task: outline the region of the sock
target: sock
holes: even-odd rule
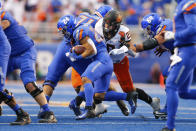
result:
[[[166,90],[167,96],[167,111],[168,115],[167,122],[167,126],[170,130],[171,129],[175,128],[175,118],[177,110],[178,104],[178,98],[177,91],[173,89],[167,87],[167,92]]]
[[[85,84],[84,85],[84,90],[85,94],[86,106],[92,106],[93,101],[93,97],[94,93],[93,86],[91,83],[87,83]]]
[[[16,112],[21,108],[17,103],[12,109]]]
[[[152,99],[151,96],[148,95],[144,90],[137,88],[136,87],[136,91],[138,94],[138,99],[139,99],[146,102],[146,103],[151,104],[152,103]]]
[[[76,102],[76,106],[80,106],[80,104],[81,104],[84,99],[85,101],[85,96],[84,91],[80,92],[79,92],[78,96],[75,98]]]
[[[127,96],[127,93],[121,93],[113,91],[109,91],[107,92],[106,93],[104,99],[104,101],[115,101],[122,100],[126,100]]]
[[[43,110],[44,111],[50,111],[48,104],[44,104],[46,105],[42,105],[41,107]]]
[[[45,95],[47,102],[49,103],[51,96]]]

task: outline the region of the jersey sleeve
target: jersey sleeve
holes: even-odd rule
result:
[[[196,2],[194,1],[190,1],[188,2],[184,5],[182,9],[184,14],[195,13],[196,13]]]

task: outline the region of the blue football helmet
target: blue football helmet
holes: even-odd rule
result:
[[[145,32],[146,30],[147,35],[150,37],[154,37],[156,34],[160,24],[161,24],[162,20],[162,19],[159,14],[155,13],[151,13],[143,17],[142,22],[141,20],[141,25],[144,30]]]
[[[114,10],[113,9],[110,5],[104,5],[102,6],[95,11],[95,14],[99,16],[100,17],[104,17],[110,10]]]
[[[73,33],[76,25],[76,20],[74,16],[72,15],[64,15],[66,16],[62,16],[58,21],[57,26],[58,31],[62,33],[63,34],[65,38],[69,39]]]

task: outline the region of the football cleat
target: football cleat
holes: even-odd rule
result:
[[[10,125],[25,125],[30,123],[31,121],[29,114],[25,112],[20,108],[16,113],[17,115],[17,119],[13,122],[10,123]]]
[[[153,109],[153,111],[159,111],[160,109],[160,99],[156,97],[154,98],[152,98],[152,100],[151,104],[150,104]]]
[[[88,118],[92,118],[96,117],[94,109],[91,107],[85,107],[85,109],[83,113],[81,115],[77,116],[76,115],[76,120],[82,120]]]
[[[130,112],[128,107],[126,105],[123,100],[118,100],[120,101],[116,101],[116,102],[118,106],[121,110],[122,113],[126,116],[128,116]]]
[[[131,92],[129,92],[128,95],[128,99],[129,97],[128,101],[131,107],[131,113],[134,114],[136,110],[137,106],[138,93],[135,91]]]
[[[95,107],[95,115],[97,116],[101,116],[99,115],[103,114],[107,112],[107,108],[103,105],[105,104],[99,103],[101,104],[96,104]]]
[[[80,107],[77,106],[76,103],[75,99],[74,99],[70,102],[69,107],[72,111],[73,109],[74,114],[77,116],[81,115],[81,112]]]
[[[40,113],[40,118],[39,123],[56,123],[57,121],[57,120],[53,112],[51,111],[45,111]]]
[[[153,114],[155,117],[155,119],[159,119],[160,118],[164,120],[167,118],[167,112],[161,112],[161,110],[159,111],[154,111]]]

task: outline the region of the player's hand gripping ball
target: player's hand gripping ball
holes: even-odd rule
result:
[[[73,52],[73,51],[78,55],[82,54],[85,50],[86,48],[84,46],[80,45],[77,45],[73,47],[71,51]]]

